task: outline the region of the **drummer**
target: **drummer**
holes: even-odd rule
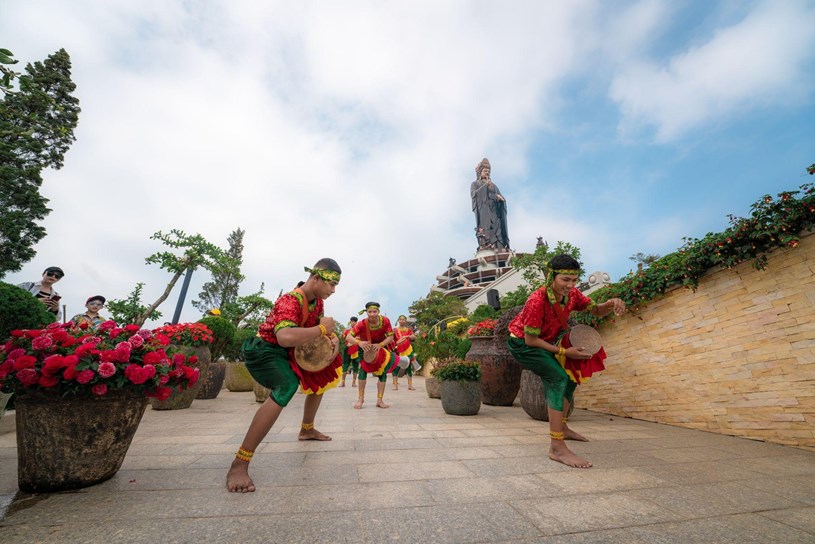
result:
[[[625,303],[618,298],[612,298],[601,304],[597,304],[579,291],[577,287],[581,272],[579,262],[571,256],[563,254],[555,257],[549,263],[546,284],[529,296],[522,310],[508,326],[510,334],[507,343],[509,350],[520,365],[540,376],[545,386],[551,442],[549,453],[550,459],[578,468],[590,468],[593,464],[571,452],[564,440],[588,441],[584,437],[568,427],[566,418],[577,384],[563,368],[567,358],[591,368],[602,369],[603,351],[593,356],[580,346],[564,348],[557,344],[568,328],[567,320],[571,312],[588,311],[599,318],[613,311],[618,315],[625,313]]]
[[[371,301],[366,303],[365,308],[360,314],[367,313],[367,317],[356,324],[346,338],[353,357],[360,359],[360,367],[358,379],[359,394],[358,401],[354,404],[354,408],[361,409],[364,403],[364,395],[368,372],[378,377],[376,406],[380,408],[390,408],[383,400],[388,371],[399,357],[395,353],[385,348],[394,341],[394,333],[390,320],[386,317],[380,315],[380,303]],[[352,353],[355,345],[362,353],[362,357],[357,353]]]
[[[328,441],[330,437],[318,431],[313,425],[324,391],[336,386],[340,380],[342,360],[339,355],[339,340],[333,333],[335,326],[334,318],[323,316],[323,301],[333,294],[340,280],[341,270],[337,262],[329,258],[319,259],[313,268],[304,268],[309,277],[301,286],[279,297],[267,319],[259,328],[257,337],[244,341],[242,348],[247,369],[257,382],[270,390],[270,397],[258,408],[227,475],[227,487],[230,492],[254,492],[255,487],[248,473],[248,467],[255,450],[273,426],[282,411],[300,387],[306,395],[298,439]],[[294,348],[321,336],[329,336],[333,347],[332,362],[322,370],[311,372],[301,369],[294,361]]]
[[[406,357],[410,360],[410,364],[408,364],[406,370],[408,386],[408,390],[415,390],[412,381],[413,367],[416,362],[416,354],[412,346],[412,342],[415,341],[415,334],[413,330],[407,326],[407,319],[405,315],[400,315],[398,319],[398,325],[394,330],[395,345],[397,353],[401,357]],[[393,368],[393,389],[398,391],[399,366]]]
[[[347,337],[353,327],[357,324],[358,320],[357,316],[352,316],[349,321],[348,326],[342,333],[342,338],[344,341],[344,346],[342,350],[342,378],[339,387],[345,387],[346,378],[350,368],[352,377],[352,387],[357,387],[357,376],[359,369],[359,365],[358,358],[352,358],[349,349]],[[355,354],[358,348],[355,344],[353,348]]]

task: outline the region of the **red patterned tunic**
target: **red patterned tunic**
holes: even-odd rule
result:
[[[258,336],[267,342],[276,345],[280,345],[275,334],[282,329],[290,327],[313,327],[318,325],[324,314],[324,303],[322,299],[317,299],[309,304],[302,290],[299,289],[283,295],[276,301],[273,309],[264,323],[259,326]],[[289,354],[289,363],[293,371],[300,380],[303,390],[306,394],[315,393],[319,394],[337,385],[341,376],[342,360],[340,354],[325,368],[316,372],[306,371],[297,365],[294,358],[294,348],[286,348]]]
[[[362,341],[368,341],[372,343],[379,343],[383,341],[388,337],[394,334],[390,320],[384,316],[380,316],[380,324],[376,327],[370,326],[368,318],[361,320],[354,326],[349,335],[354,337]],[[367,372],[375,375],[380,376],[390,368],[396,359],[395,355],[387,349],[382,348],[378,353],[374,361],[369,363],[364,361],[364,357],[360,362],[360,367]],[[358,357],[359,353],[352,353],[352,358]],[[348,352],[351,353],[350,347]]]
[[[412,329],[405,327],[398,327],[394,329],[394,336],[396,341],[395,348],[399,355],[409,357],[414,351],[410,341],[410,336],[414,334]]]

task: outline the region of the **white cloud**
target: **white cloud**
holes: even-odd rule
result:
[[[732,118],[746,109],[795,103],[812,90],[804,83],[815,51],[815,34],[811,30],[815,22],[815,10],[810,2],[764,2],[758,5],[736,24],[716,30],[706,43],[691,47],[673,57],[664,64],[640,55],[620,66],[611,86],[610,95],[619,104],[624,116],[620,127],[624,131],[636,130],[644,126],[655,126],[657,141],[671,141],[698,127]],[[653,24],[660,19],[655,17],[650,19]]]

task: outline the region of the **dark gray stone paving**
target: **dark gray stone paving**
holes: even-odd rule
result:
[[[477,417],[446,416],[439,400],[427,398],[422,378],[417,378],[415,391],[386,389],[387,410],[374,408],[374,387],[367,387],[368,401],[362,411],[351,408],[358,390],[350,387],[327,392],[316,425],[335,439],[330,442],[298,442],[303,395],[297,395],[256,453],[251,470],[258,492],[243,495],[229,494],[224,489],[225,472],[256,409],[253,394],[222,391],[216,400],[196,400],[188,411],[147,411],[120,472],[109,481],[80,491],[30,496],[16,493],[16,438],[9,420],[0,422],[0,542],[116,542],[365,543],[494,543],[599,544],[815,542],[815,453],[735,438],[577,410],[569,421],[593,441],[572,446],[595,464],[591,470],[576,470],[547,459],[548,424],[530,419],[520,407],[483,406]]]

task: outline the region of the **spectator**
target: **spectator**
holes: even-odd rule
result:
[[[82,325],[82,323],[86,323],[89,330],[95,331],[101,323],[107,320],[99,315],[99,311],[103,308],[106,301],[105,296],[97,295],[89,298],[86,302],[86,312],[83,314],[77,314],[71,319],[71,323],[78,327]]]
[[[59,315],[59,303],[61,296],[53,289],[53,285],[57,282],[64,276],[64,272],[58,267],[52,266],[45,269],[41,280],[37,282],[26,282],[18,285],[18,287],[25,289],[43,303],[50,312],[57,316]]]

